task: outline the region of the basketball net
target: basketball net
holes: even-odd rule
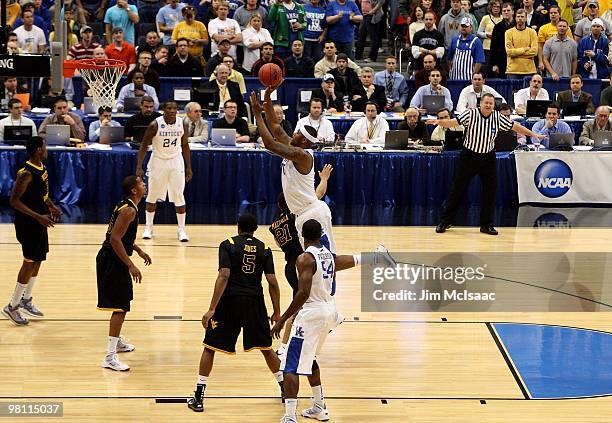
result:
[[[116,89],[121,78],[127,66],[123,61],[108,59],[83,59],[85,60],[67,61],[64,62],[64,68],[65,76],[72,71],[72,77],[75,69],[79,71],[83,79],[88,86],[93,98],[93,103],[96,110],[100,107],[105,106],[114,108],[116,101]]]

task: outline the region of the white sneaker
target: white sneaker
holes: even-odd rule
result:
[[[319,404],[313,404],[313,407],[303,410],[301,415],[304,417],[321,421],[327,421],[331,418],[325,404],[322,409]]]
[[[145,226],[145,229],[142,236],[143,239],[151,239],[153,235],[153,226],[147,226],[149,225]]]
[[[188,242],[189,240],[189,238],[184,228],[179,228],[177,233],[178,237],[178,240],[182,242]]]
[[[125,339],[121,336],[117,344],[116,350],[118,353],[123,352],[130,352],[135,350],[135,346],[132,344],[127,343]]]
[[[129,366],[121,362],[117,359],[117,355],[116,354],[112,356],[107,355],[104,359],[102,363],[102,367],[104,368],[108,368],[117,371],[127,371],[131,368]]]
[[[286,415],[281,418],[280,423],[297,423],[297,416],[288,416]]]

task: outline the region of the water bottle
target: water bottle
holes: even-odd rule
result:
[[[352,107],[349,98],[349,96],[344,96],[343,99],[344,107],[344,111],[348,114],[350,114]]]

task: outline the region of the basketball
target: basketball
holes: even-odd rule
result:
[[[282,83],[283,79],[282,72],[279,66],[273,63],[267,63],[261,67],[258,73],[259,80],[264,86],[277,87]]]

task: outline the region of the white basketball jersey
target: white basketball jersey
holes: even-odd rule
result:
[[[309,297],[304,306],[315,306],[321,303],[329,303],[333,302],[332,289],[333,278],[334,278],[335,263],[333,255],[328,249],[322,246],[320,247],[310,246],[304,251],[313,255],[316,263],[316,270],[312,278],[312,285]]]
[[[298,215],[318,201],[315,190],[314,167],[314,156],[313,159],[313,164],[308,174],[303,174],[299,172],[292,161],[284,159],[282,163],[282,186],[285,199],[290,211],[294,214]],[[309,154],[313,156],[312,150],[305,150]]]
[[[176,117],[176,120],[174,124],[170,124],[166,123],[163,116],[161,116],[157,118],[156,117],[157,129],[156,135],[152,138],[152,146],[153,150],[152,157],[164,159],[171,159],[181,155],[182,151],[181,141],[184,133],[183,120],[181,117]]]

